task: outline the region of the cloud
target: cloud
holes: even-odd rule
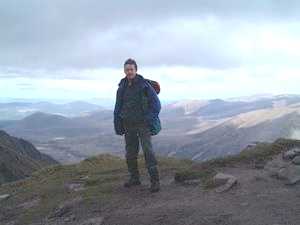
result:
[[[25,76],[34,76],[34,74],[22,73],[26,69],[30,71],[35,70],[55,70],[105,68],[118,68],[127,57],[134,57],[144,66],[178,65],[193,66],[199,66],[207,68],[220,69],[238,67],[247,60],[255,62],[253,55],[261,54],[261,52],[251,52],[253,42],[256,38],[256,29],[265,24],[279,24],[279,31],[269,35],[280,35],[280,28],[286,28],[286,23],[293,22],[299,27],[299,15],[300,3],[296,1],[235,1],[231,0],[227,1],[181,1],[177,0],[173,1],[98,1],[94,0],[84,1],[57,0],[49,1],[30,0],[26,1],[9,0],[0,2],[0,25],[3,31],[0,37],[0,67],[5,68],[11,68],[16,69]],[[278,41],[284,42],[291,39],[288,35],[284,40],[274,40],[275,46]],[[264,60],[271,55],[266,53],[264,58],[258,56],[258,60]],[[295,53],[284,51],[288,54],[287,59]],[[283,50],[289,49],[289,46],[282,45]],[[248,39],[243,31],[251,35]],[[261,39],[263,44],[269,41]],[[281,57],[273,60],[282,61]],[[294,37],[295,41],[299,36]],[[11,77],[15,73],[10,73]]]
[[[15,0],[3,0],[0,4],[0,24],[1,28],[0,43],[0,84],[2,96],[33,96],[78,98],[83,97],[115,97],[115,90],[119,81],[123,76],[123,62],[130,57],[135,58],[139,65],[139,72],[146,77],[159,81],[162,86],[161,98],[207,98],[232,97],[262,93],[300,93],[298,88],[300,68],[298,61],[300,55],[300,1],[269,0],[259,1],[224,0],[162,1],[153,0],[139,1],[135,0],[119,1],[77,0],[79,1],[61,0],[44,1],[36,0],[19,1]]]

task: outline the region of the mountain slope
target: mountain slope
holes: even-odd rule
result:
[[[58,163],[49,156],[41,153],[29,142],[23,139],[16,138],[9,135],[5,132],[0,130],[0,184],[24,178],[30,175],[32,172],[42,168],[42,167]]]
[[[257,169],[256,162],[265,163],[275,155],[286,151],[294,147],[300,147],[300,141],[280,139],[273,143],[262,143],[258,146],[233,157],[224,158],[204,163],[199,163],[188,160],[178,160],[171,158],[158,158],[159,161],[162,187],[160,192],[151,195],[148,190],[149,178],[145,170],[143,157],[139,157],[139,162],[143,185],[126,190],[122,185],[127,176],[126,163],[123,159],[109,155],[100,155],[84,160],[78,164],[50,166],[33,173],[31,178],[25,180],[7,184],[0,186],[0,195],[9,194],[8,198],[0,201],[0,223],[4,225],[14,224],[31,225],[44,224],[51,225],[60,224],[85,225],[89,224],[100,225],[147,225],[154,224],[161,225],[168,224],[217,225],[289,224],[296,225],[300,219],[300,205],[298,197],[300,190],[298,185],[287,187],[278,180],[267,176],[264,169]],[[203,186],[204,178],[212,175],[205,172],[209,170],[233,174],[240,183],[227,192],[217,194],[213,186]],[[179,177],[200,178],[200,183],[180,183],[174,182],[174,176]]]
[[[267,142],[274,142],[278,137],[288,138],[293,136],[294,132],[300,129],[300,115],[297,111],[289,111],[285,109],[283,114],[280,114],[273,117],[267,116],[263,119],[262,117],[267,114],[264,112],[255,119],[253,114],[250,118],[248,114],[240,117],[229,120],[219,125],[198,134],[193,134],[191,139],[194,140],[180,147],[173,156],[201,160],[205,160],[231,154],[235,154],[239,152],[248,145],[258,141]],[[273,114],[274,110],[271,111]]]

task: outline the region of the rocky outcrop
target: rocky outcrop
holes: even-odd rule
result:
[[[278,155],[272,160],[268,162],[265,166],[265,170],[268,171],[269,175],[273,177],[277,177],[277,178],[282,180],[287,184],[291,185],[296,184],[300,182],[300,148],[294,148],[287,151],[282,154]]]

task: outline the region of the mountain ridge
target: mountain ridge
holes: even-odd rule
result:
[[[0,184],[2,183],[9,182],[24,178],[29,176],[32,172],[37,170],[45,166],[53,164],[59,163],[51,157],[47,155],[41,153],[29,142],[21,138],[17,138],[12,136],[1,130],[0,131]]]

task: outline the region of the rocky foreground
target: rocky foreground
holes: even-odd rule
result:
[[[136,225],[164,224],[213,225],[298,225],[300,220],[300,167],[299,162],[300,150],[300,141],[283,139],[279,139],[273,143],[261,143],[243,151],[238,155],[212,160],[202,163],[198,163],[187,160],[178,160],[171,158],[159,158],[162,187],[160,192],[152,194],[148,191],[149,180],[142,157],[139,159],[143,185],[129,189],[122,186],[127,174],[125,161],[117,157],[106,155],[101,155],[87,159],[78,164],[50,166],[34,173],[29,178],[0,186],[0,224],[7,225],[41,225],[71,224],[80,225]]]

